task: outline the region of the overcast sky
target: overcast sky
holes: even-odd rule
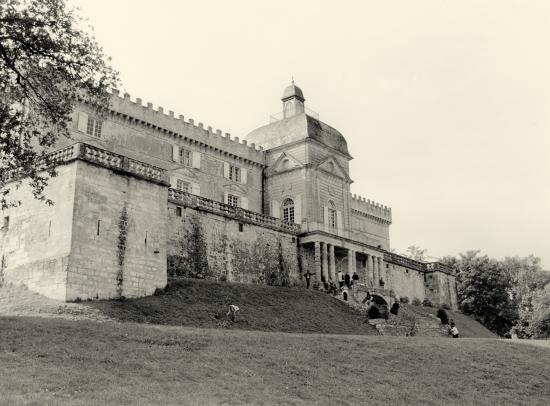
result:
[[[120,72],[124,90],[137,97],[242,138],[252,130],[268,122],[268,116],[281,110],[280,97],[293,76],[304,92],[307,107],[319,113],[321,120],[338,129],[346,137],[353,159],[351,163],[352,192],[392,207],[391,246],[403,253],[410,244],[428,249],[428,254],[435,257],[476,249],[495,257],[533,254],[542,258],[544,267],[550,268],[550,1],[475,0],[309,1],[286,0],[268,1],[71,0],[94,28],[97,39]]]

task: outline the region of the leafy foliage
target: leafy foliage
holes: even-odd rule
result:
[[[215,277],[209,266],[207,256],[207,243],[205,239],[200,218],[197,216],[189,217],[190,229],[184,233],[179,242],[179,255],[169,257],[168,270],[170,276],[179,276],[203,279],[209,279]]]
[[[441,324],[449,324],[449,320],[448,316],[446,312],[443,308],[439,308],[436,315],[441,320]]]
[[[425,298],[422,302],[422,306],[429,307],[433,307],[433,303],[427,298]]]
[[[35,198],[51,203],[43,193],[49,176],[55,176],[55,172],[46,154],[47,149],[54,146],[59,137],[69,137],[68,125],[75,104],[79,98],[99,106],[108,106],[107,88],[115,87],[118,82],[117,74],[109,65],[109,61],[93,37],[78,27],[83,23],[73,9],[67,9],[66,0],[1,0],[0,5],[0,173],[1,203],[2,208],[21,203],[8,198],[10,188],[4,187],[9,173],[16,173],[18,178],[28,177]]]
[[[406,296],[400,296],[399,299],[400,303],[409,303],[409,298]]]
[[[539,258],[533,256],[523,257],[508,257],[503,260],[492,259],[486,256],[479,256],[479,251],[471,251],[456,257],[445,257],[441,261],[455,268],[458,273],[458,296],[459,306],[464,313],[471,315],[488,328],[497,334],[504,335],[511,331],[521,337],[529,337],[540,338],[550,336],[550,304],[550,299],[546,298],[545,287],[549,286],[550,280],[550,272],[544,271],[541,267]]]
[[[420,299],[415,297],[412,301],[411,304],[415,306],[420,306],[422,302],[421,303]]]

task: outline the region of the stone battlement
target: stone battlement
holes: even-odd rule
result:
[[[121,97],[118,90],[113,90],[110,102],[110,108],[113,113],[127,119],[169,134],[177,138],[181,138],[223,151],[264,165],[264,154],[262,146],[258,146],[253,143],[248,144],[246,140],[241,140],[237,137],[231,137],[230,133],[222,133],[220,129],[213,130],[211,126],[206,127],[200,122],[196,124],[194,120],[180,115],[176,117],[173,111],[165,112],[163,107],[158,106],[155,110],[152,103],[143,104],[141,98],[132,99],[127,92]]]
[[[177,205],[181,205],[231,218],[242,222],[249,223],[293,234],[299,234],[301,229],[300,225],[293,223],[288,223],[274,217],[251,211],[199,196],[175,189],[170,188],[168,197],[169,201]]]
[[[372,216],[392,223],[392,211],[390,207],[381,204],[370,200],[355,194],[351,194],[351,209],[368,216]]]

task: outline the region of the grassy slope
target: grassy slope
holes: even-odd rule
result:
[[[550,374],[550,349],[492,339],[462,339],[458,340],[412,337],[306,335],[143,325],[128,323],[77,321],[44,318],[0,317],[0,404],[80,405],[97,404],[135,405],[155,404],[180,405],[209,404],[300,405],[304,404],[339,405],[373,404],[404,405],[547,405],[550,394],[547,378]]]
[[[183,279],[171,283],[163,295],[120,301],[100,301],[88,303],[107,316],[120,321],[199,327],[223,327],[226,321],[225,315],[229,304],[236,304],[241,310],[238,323],[229,323],[226,327],[250,330],[308,333],[347,334],[378,334],[374,328],[366,323],[364,315],[330,296],[320,292],[255,285],[218,282],[192,279]],[[214,319],[215,314],[223,315],[222,320]]]
[[[449,319],[454,321],[459,331],[461,337],[470,338],[478,337],[479,338],[494,338],[497,336],[478,322],[468,316],[458,312],[454,312],[449,310],[444,310],[447,312]],[[405,306],[416,312],[428,313],[436,316],[438,308],[418,306],[414,306],[407,303]]]

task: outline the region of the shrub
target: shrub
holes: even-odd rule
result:
[[[389,296],[392,298],[396,298],[396,295],[394,290],[392,288],[389,292]]]
[[[367,314],[368,318],[371,319],[377,319],[381,317],[379,308],[376,304],[372,304],[368,309]]]
[[[443,308],[439,308],[437,312],[437,316],[441,321],[441,323],[445,325],[449,324],[449,321],[448,316],[446,312]]]
[[[451,310],[451,308],[449,304],[444,303],[444,304],[441,305],[442,308],[446,310]]]
[[[422,302],[422,306],[429,307],[433,307],[433,303],[427,298],[425,298]]]
[[[394,302],[392,306],[391,305],[390,313],[395,315],[397,316],[399,311],[399,307],[400,307],[398,302]]]
[[[421,303],[420,299],[419,299],[415,297],[414,299],[413,297],[412,304],[412,305],[416,306],[420,306],[421,304]]]
[[[379,312],[380,314],[380,318],[382,318],[388,320],[389,318],[389,311],[387,306],[385,305],[381,305],[380,308]]]
[[[400,302],[403,303],[409,303],[409,298],[406,296],[401,296],[399,299]]]

